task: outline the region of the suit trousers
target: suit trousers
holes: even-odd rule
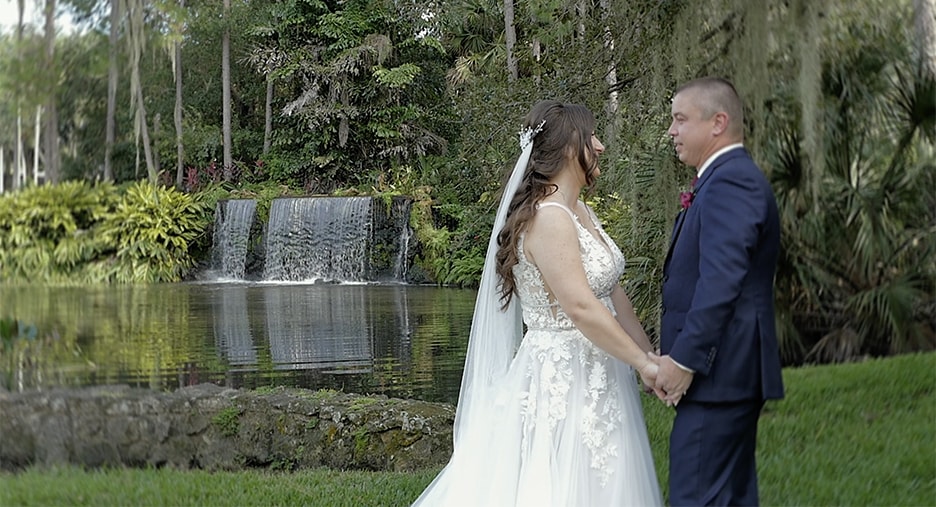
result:
[[[730,403],[705,403],[686,400],[679,403],[670,438],[669,505],[674,506],[755,506],[759,504],[755,458],[757,428],[759,416],[764,404],[763,399]]]

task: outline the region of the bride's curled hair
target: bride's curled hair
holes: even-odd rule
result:
[[[531,155],[521,183],[509,205],[505,224],[497,237],[496,271],[500,279],[500,299],[503,309],[509,304],[517,286],[512,269],[518,262],[518,239],[534,214],[538,203],[547,196],[555,192],[558,188],[549,181],[571,161],[576,160],[585,173],[587,187],[594,185],[597,157],[591,139],[595,125],[594,115],[588,108],[575,104],[567,104],[552,100],[544,100],[535,104],[524,120],[523,129],[533,129],[542,123],[542,130],[534,136]]]

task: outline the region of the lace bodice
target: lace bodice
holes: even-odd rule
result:
[[[570,209],[560,204],[548,202],[539,205],[560,207],[568,213],[576,225],[585,272],[590,288],[614,314],[614,309],[610,299],[611,290],[618,284],[625,267],[624,257],[616,245],[599,225],[597,218],[589,209],[590,217],[603,241],[594,237]],[[572,329],[574,325],[571,320],[547,291],[539,269],[526,258],[523,245],[524,235],[520,236],[518,243],[518,263],[513,268],[517,291],[523,314],[523,320],[528,329]]]
[[[482,505],[560,507],[586,505],[617,505],[663,506],[642,413],[641,403],[634,372],[628,365],[605,352],[586,337],[547,292],[540,270],[524,255],[522,234],[518,242],[518,262],[512,269],[526,330],[506,373],[496,379],[490,395],[483,400],[471,431],[465,431],[449,464],[417,501],[417,506]],[[557,203],[541,203],[563,208],[575,223],[587,281],[592,290],[613,314],[610,295],[624,270],[623,254],[600,227],[591,209],[588,216],[598,232],[593,235],[570,209]]]

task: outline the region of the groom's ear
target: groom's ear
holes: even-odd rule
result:
[[[730,123],[730,119],[727,113],[723,112],[718,112],[713,115],[713,120],[712,135],[717,136],[724,135],[727,131]]]

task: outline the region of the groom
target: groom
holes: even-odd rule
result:
[[[774,317],[773,281],[779,248],[780,229],[777,206],[770,185],[743,146],[743,106],[732,83],[719,78],[704,78],[690,81],[678,89],[672,101],[672,122],[668,131],[680,161],[696,169],[698,179],[677,218],[663,270],[661,341],[662,357],[652,356],[660,366],[656,387],[665,400],[677,405],[670,441],[669,501],[672,506],[705,505],[758,505],[755,453],[758,419],[765,400],[784,396]]]

